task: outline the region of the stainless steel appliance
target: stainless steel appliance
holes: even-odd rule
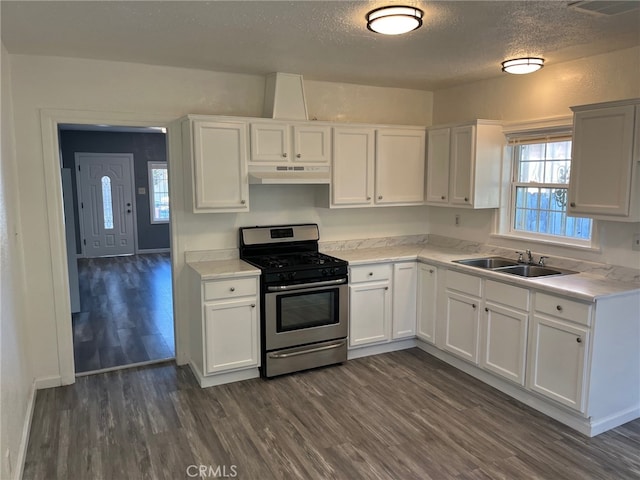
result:
[[[317,224],[301,224],[259,227],[244,227],[239,229],[240,258],[261,269],[261,342],[262,352],[261,373],[265,378],[307,369],[343,362],[347,360],[348,308],[348,285],[347,262],[318,252],[319,231]]]

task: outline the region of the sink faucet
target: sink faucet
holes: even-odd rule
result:
[[[518,263],[523,263],[531,265],[535,264],[534,263],[534,261],[532,253],[530,249],[528,249],[524,252],[518,251],[514,252],[519,255],[518,259]],[[524,257],[525,253],[527,255],[527,259],[525,262]],[[548,258],[546,257],[541,257],[544,258]],[[543,262],[542,258],[541,261]]]

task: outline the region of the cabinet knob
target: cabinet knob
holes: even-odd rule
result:
[[[301,158],[301,154],[299,153],[297,154],[296,155],[297,158]]]
[[[369,272],[368,275],[369,276],[373,276],[373,272]]]
[[[287,153],[285,151],[282,155],[283,158],[286,158],[287,157]]]
[[[241,200],[240,204],[241,203],[243,205],[247,204],[246,203],[246,200]]]
[[[129,209],[128,208],[127,213],[131,213],[131,209]]]
[[[432,274],[434,273],[434,269],[429,269],[429,273]]]
[[[388,290],[389,289],[388,285],[386,288],[385,286],[385,290]]]
[[[484,312],[489,312],[489,310],[486,306],[484,310],[486,311]]]
[[[570,205],[572,208],[575,208],[576,206],[575,202],[571,202]]]
[[[369,197],[368,195],[366,198],[367,201],[370,201],[371,199],[370,195]]]
[[[235,287],[231,287],[230,290],[232,292],[236,291],[235,290]]]
[[[582,339],[581,337],[577,337],[576,342],[578,343],[582,343]]]
[[[381,194],[379,197],[378,195],[378,200],[382,200],[383,198],[383,197]]]
[[[254,308],[257,306],[255,304],[251,304],[251,307]]]
[[[561,312],[563,309],[561,305],[557,305],[556,307],[557,311]]]
[[[444,200],[446,199],[446,196],[443,195],[442,197],[441,195],[441,199]]]
[[[476,304],[472,304],[472,308],[475,309],[477,308],[477,305]]]
[[[468,197],[464,197],[464,201],[467,202],[468,202]]]

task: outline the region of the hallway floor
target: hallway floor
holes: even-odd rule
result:
[[[78,260],[81,312],[73,314],[73,338],[76,373],[80,373],[131,364],[166,359],[175,357],[170,256],[167,252],[129,256],[82,259]]]

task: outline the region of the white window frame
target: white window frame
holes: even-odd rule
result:
[[[518,124],[504,130],[507,141],[503,159],[501,206],[496,215],[496,224],[493,236],[509,239],[563,247],[575,248],[583,250],[599,250],[598,237],[598,228],[596,220],[592,220],[591,240],[588,240],[529,232],[514,229],[516,192],[515,184],[518,183],[515,177],[518,171],[517,166],[517,145],[525,143],[539,143],[572,139],[572,128],[571,117],[564,118],[553,121],[542,121],[529,124]],[[542,183],[535,186],[545,188],[547,184]]]
[[[154,169],[162,169],[167,170],[167,177],[168,175],[168,166],[167,162],[157,161],[151,161],[147,162],[148,174],[148,194],[149,198],[150,218],[150,224],[165,224],[170,222],[171,212],[169,214],[169,219],[165,219],[157,220],[154,217],[154,208],[155,210],[154,197],[153,182],[152,173]]]

